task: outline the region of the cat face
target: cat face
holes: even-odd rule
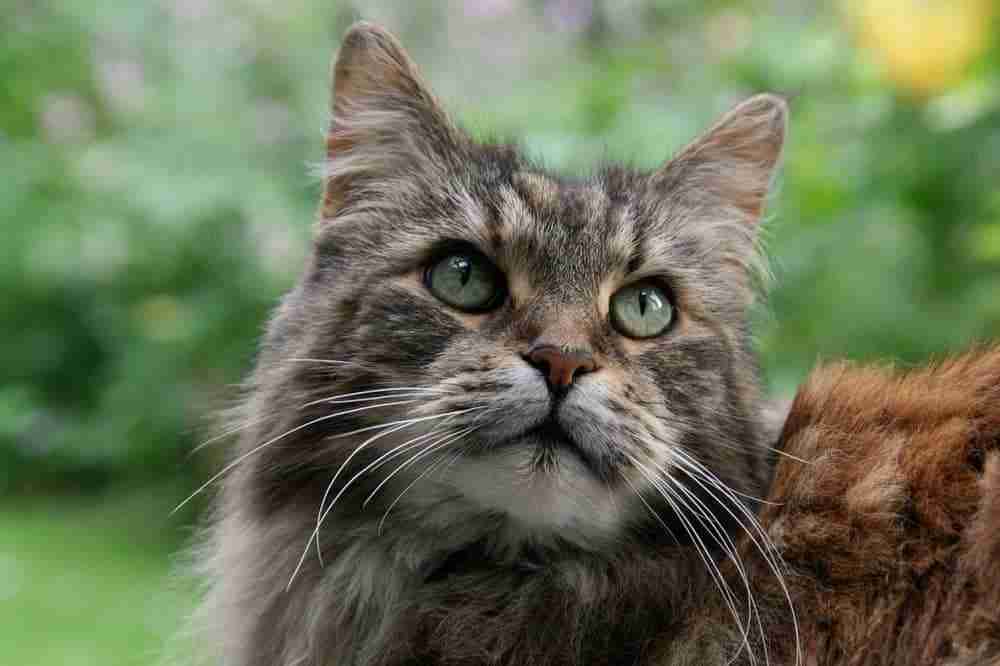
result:
[[[303,505],[323,514],[335,502],[347,521],[374,502],[373,520],[397,503],[419,516],[420,506],[487,513],[532,534],[553,534],[582,544],[605,540],[671,513],[675,503],[697,507],[699,496],[719,482],[739,494],[755,493],[766,476],[756,382],[745,317],[759,263],[754,230],[783,139],[786,106],[774,96],[757,96],[737,107],[661,169],[648,173],[608,167],[585,179],[565,179],[534,166],[511,147],[476,143],[451,124],[393,38],[376,28],[362,27],[349,33],[337,62],[324,194],[312,258],[300,284],[286,299],[274,321],[255,377],[254,409],[267,416],[245,441],[248,451],[265,444],[251,464],[263,511]]]

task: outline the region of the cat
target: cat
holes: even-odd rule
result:
[[[772,412],[762,399],[747,317],[767,270],[757,239],[764,203],[782,152],[789,110],[781,96],[763,93],[740,103],[658,169],[644,172],[611,165],[572,180],[530,162],[515,146],[474,141],[449,118],[395,38],[374,24],[358,23],[347,32],[333,69],[332,114],[313,249],[301,278],[273,316],[235,421],[241,431],[233,458],[212,481],[223,480],[201,559],[208,591],[193,623],[207,634],[214,662],[234,666],[321,666],[363,664],[629,664],[796,663],[804,647],[792,597],[782,545],[774,498],[804,454],[778,451]],[[781,441],[796,440],[794,411]]]

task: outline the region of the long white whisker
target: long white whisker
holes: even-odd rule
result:
[[[440,459],[429,465],[427,469],[410,482],[388,506],[378,525],[377,533],[381,535],[383,530],[384,524],[391,511],[402,498],[409,489],[435,469],[449,457],[442,455]],[[446,446],[472,432],[479,428],[471,428],[456,434],[455,436],[436,448],[435,451],[441,450]]]
[[[322,403],[339,404],[358,402],[371,402],[388,398],[396,399],[404,397],[424,397],[424,394],[433,395],[452,394],[452,391],[442,389],[425,387],[386,387],[386,388],[358,391],[316,400],[304,404],[298,408],[303,409]],[[227,438],[247,428],[264,422],[272,417],[267,416],[246,421],[240,425],[229,428],[213,436],[193,447],[190,453],[194,454],[213,443]],[[321,362],[320,359],[289,359],[295,361]],[[362,395],[369,396],[363,399],[343,399]],[[398,395],[381,395],[396,393]],[[333,361],[321,361],[332,363]]]
[[[412,400],[407,400],[363,406],[341,411],[315,418],[272,438],[242,454],[203,484],[171,511],[170,515],[174,514],[212,484],[244,461],[255,454],[288,436],[318,423],[342,416],[372,409],[395,405],[410,404],[418,401]]]
[[[754,598],[747,573],[738,552],[735,544],[709,509],[697,496],[682,483],[668,476],[674,487],[675,498],[692,509],[692,514],[713,533],[716,541],[723,549],[736,568],[743,582],[747,596],[748,614],[747,623],[755,621],[762,644],[766,664],[770,664],[769,655],[766,638],[758,606]],[[678,494],[678,492],[686,496],[686,500]]]
[[[469,408],[447,412],[440,414],[421,417],[416,417],[412,419],[404,419],[376,425],[362,427],[343,433],[329,436],[329,439],[338,439],[373,430],[392,426],[407,421],[412,421],[417,422],[429,420],[452,414],[460,414],[487,409],[485,406],[478,406]]]
[[[722,447],[741,452],[747,452],[747,447],[727,442],[725,436],[716,428],[709,431],[717,435],[710,438],[713,445]],[[706,424],[703,419],[686,418],[676,414],[670,414],[671,421],[702,430],[706,428]],[[769,445],[759,445],[761,448],[803,464],[812,464],[812,461],[804,459]],[[733,419],[732,415],[721,410],[702,408],[706,413],[726,419]],[[740,421],[757,422],[758,418],[741,418]]]
[[[756,604],[752,597],[749,581],[741,564],[737,564],[747,595],[747,618],[745,623],[734,614],[737,626],[743,639],[739,649],[728,659],[727,666],[735,663],[742,651],[746,649],[751,664],[757,664],[757,658],[749,642],[750,628],[754,618],[758,619],[757,626],[760,628],[759,615]],[[703,517],[699,516],[699,512],[693,510],[691,504],[678,494],[676,490],[671,488],[668,492],[679,502],[689,508],[703,526],[708,525]],[[733,554],[732,550],[723,546],[723,550],[732,561],[739,562],[738,555]],[[729,605],[731,614],[735,613],[733,605]],[[727,582],[723,584],[730,590]],[[719,539],[715,538],[716,543],[720,543]],[[718,573],[721,577],[721,569]],[[735,594],[732,598],[735,602]],[[701,548],[705,548],[704,543]]]
[[[444,435],[440,429],[435,429],[419,439],[428,439],[435,436],[442,435],[438,440],[428,445],[420,444],[416,442],[412,442],[404,449],[390,452],[391,455],[387,454],[383,456],[384,460],[379,460],[376,468],[388,463],[397,458],[408,453],[419,446],[423,446],[429,448],[434,446],[446,438],[450,437],[453,433],[445,433]],[[362,508],[366,508],[372,498],[371,494],[362,502]],[[467,428],[463,433],[471,429]]]
[[[695,544],[695,549],[711,575],[743,638],[743,643],[746,647],[752,663],[756,663],[749,641],[749,633],[736,607],[736,599],[734,594],[711,556],[709,550],[694,527],[681,509],[666,491],[666,487],[658,483],[654,476],[643,463],[631,455],[626,453],[626,455],[661,496],[673,509],[675,514]]]
[[[313,539],[319,540],[319,533],[326,519],[335,506],[336,502],[346,489],[342,489],[322,514],[309,538],[297,563],[289,579],[286,590],[290,589],[294,581],[305,562],[309,549]],[[427,447],[431,448],[435,445],[432,444]]]
[[[696,550],[712,575],[714,581],[731,613],[735,619],[745,645],[748,645],[748,638],[742,622],[735,607],[735,599],[724,580],[720,586],[721,574],[711,561],[711,558],[704,554],[705,548],[703,543],[696,544]],[[643,472],[648,481],[654,486],[673,509],[685,528],[693,539],[697,538],[693,529],[683,517],[680,510],[649,475]],[[630,486],[635,494],[657,520],[677,542],[676,538],[665,522],[629,480],[625,478],[626,483]],[[743,578],[749,599],[750,593],[748,578],[743,573]],[[729,663],[733,663],[743,649],[741,645],[741,650],[734,654]],[[751,655],[751,662],[755,661],[751,650],[747,653]],[[632,460],[635,464],[639,465],[638,461]]]
[[[458,415],[475,409],[477,408],[469,408],[462,410],[455,410],[441,414],[402,420],[404,425],[411,425],[424,421]],[[334,475],[331,486],[350,462],[367,444],[381,436],[381,435],[371,438],[355,449],[343,462]],[[344,492],[342,488],[341,494]]]
[[[457,415],[483,409],[482,407],[473,407],[434,415],[399,420],[376,426],[360,428],[336,437],[340,437],[371,430],[375,428],[386,428],[397,425],[409,425],[434,419]],[[319,533],[326,518],[333,509],[337,500],[346,491],[346,485],[322,513],[315,528],[308,539],[302,554],[290,578],[286,589],[290,589],[294,580],[304,563],[313,539],[319,540]],[[361,445],[352,452],[336,472],[333,481],[328,485],[328,489],[332,487],[337,478],[349,462],[360,451]]]
[[[402,393],[412,393],[436,395],[450,394],[454,392],[434,388],[422,387],[410,387],[395,386],[389,387],[356,391],[338,395],[325,397],[308,402],[302,405],[299,409],[304,409],[318,404],[340,402],[344,399],[375,394],[381,397],[391,398],[393,395],[386,395],[382,396],[382,394]]]
[[[316,530],[318,531],[325,507],[327,499],[338,478],[340,471],[339,468],[325,489],[317,512],[316,521]],[[380,438],[391,434],[397,431],[410,426],[410,423],[405,423],[379,432],[361,443],[356,450],[363,448],[373,441]],[[325,566],[323,559],[320,539],[316,537],[316,553],[321,567]],[[345,484],[344,490],[361,474],[358,474]],[[340,493],[334,499],[334,503],[339,498]],[[361,473],[367,470],[366,466]]]
[[[679,545],[679,541],[667,524],[660,516],[650,505],[631,481],[627,477],[621,476],[630,487],[638,498],[651,514],[661,525],[667,532],[675,542]]]
[[[676,462],[680,463],[679,469],[701,485],[705,487],[701,481],[709,483],[726,497],[748,521],[760,537],[763,546],[753,535],[749,534],[754,544],[765,558],[776,555],[780,560],[780,555],[752,512],[748,510],[746,506],[735,497],[737,493],[719,479],[716,475],[687,453],[681,450],[675,450]],[[726,506],[719,503],[725,510],[746,529],[735,515]],[[766,546],[767,552],[762,549]],[[773,572],[780,576],[778,571]]]
[[[743,496],[722,482],[717,476],[687,454],[679,450],[674,450],[675,461],[678,465],[677,469],[684,473],[707,492],[714,497],[713,488],[733,503],[742,514],[756,524],[756,519],[736,496]],[[721,508],[740,525],[758,548],[762,548],[754,534],[750,533],[739,517],[735,515],[729,507],[719,501]],[[766,534],[760,534],[767,544],[770,547]],[[705,485],[706,483],[712,486],[712,489]],[[766,555],[763,551],[761,555]]]
[[[664,492],[667,488],[658,482],[655,477],[646,466],[632,455],[625,454],[638,468],[648,481],[674,509],[677,516],[682,522],[692,538],[697,540],[700,545],[704,548],[704,544],[698,535],[696,531],[692,530],[692,526],[687,520],[685,515],[681,512],[668,495]],[[699,551],[707,566],[716,574],[721,578],[721,573],[712,561]],[[732,596],[731,590],[727,587],[728,593],[722,593],[728,598]],[[741,627],[743,623],[736,617]],[[707,547],[703,552],[708,553]]]
[[[358,478],[400,449],[410,446],[420,440],[433,436],[439,430],[433,429],[429,432],[419,435],[396,447],[366,466],[349,480],[331,502],[331,508],[353,483]],[[326,514],[325,509],[326,501],[344,466],[343,464],[337,471],[325,489],[317,515],[314,536],[316,543],[317,553],[321,566],[323,565],[320,541],[318,534],[322,521]],[[415,421],[409,420],[401,424],[383,431],[367,439],[359,445],[351,455],[352,456],[372,442],[380,438],[391,434],[405,428],[415,425]]]
[[[662,479],[668,481],[675,498],[683,502],[709,531],[714,540],[720,545],[733,562],[744,581],[748,594],[750,590],[746,572],[738,555],[735,543],[705,504],[683,484],[669,476],[663,475]],[[682,498],[678,493],[683,494]]]
[[[338,405],[342,404],[371,402],[388,399],[413,398],[420,398],[429,399],[428,393],[423,392],[410,391],[387,394],[380,394],[372,396],[365,396],[350,398],[329,398],[315,401],[302,405],[302,409],[319,404],[323,404]]]
[[[397,474],[426,455],[440,449],[444,448],[454,440],[469,433],[477,428],[472,426],[455,433],[450,434],[428,445],[412,457],[400,465],[382,480],[363,502],[361,506],[366,507],[378,492]]]
[[[705,487],[696,476],[711,484],[715,488],[741,513],[759,537],[759,541],[750,531],[743,522],[733,515],[725,505],[719,502],[722,507],[732,516],[748,536],[777,580],[788,605],[792,618],[796,644],[796,664],[800,664],[802,659],[801,650],[800,631],[794,606],[790,593],[781,570],[787,567],[781,555],[753,513],[735,497],[736,492],[724,483],[713,473],[697,460],[682,450],[674,450],[677,460],[682,463],[678,468],[704,488]]]
[[[219,434],[215,435],[193,447],[190,453],[192,455],[215,442],[225,439],[249,427],[263,423],[271,416],[248,420],[240,425],[225,430]]]
[[[314,363],[364,368],[373,367],[369,364],[364,364],[352,361],[348,361],[331,359],[326,359],[302,357],[288,358],[287,360],[293,362]]]
[[[678,469],[686,474],[713,496],[711,490],[704,486],[704,482],[708,483],[725,497],[744,516],[760,538],[759,542],[747,529],[740,519],[731,512],[725,505],[720,502],[720,506],[746,531],[757,549],[772,568],[773,572],[783,583],[783,579],[773,559],[775,555],[780,562],[780,554],[758,522],[755,515],[735,496],[740,494],[721,481],[714,473],[686,452],[680,449],[676,449],[672,451],[678,464]]]

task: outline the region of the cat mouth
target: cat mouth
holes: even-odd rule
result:
[[[537,425],[524,432],[521,436],[522,438],[534,436],[538,438],[544,442],[553,446],[558,446],[575,447],[573,440],[552,416],[548,416]]]
[[[547,470],[558,466],[560,454],[569,454],[596,476],[603,477],[601,462],[593,457],[591,452],[580,446],[568,432],[550,415],[541,422],[522,433],[513,441],[535,443],[535,449],[532,463],[535,468],[541,470]]]

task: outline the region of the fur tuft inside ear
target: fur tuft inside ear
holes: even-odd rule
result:
[[[323,219],[334,218],[348,201],[353,191],[374,180],[389,178],[408,171],[412,173],[440,170],[458,143],[458,133],[396,38],[380,26],[360,21],[348,29],[333,67],[332,121],[326,138],[327,160],[324,166],[325,190],[321,210]]]
[[[745,100],[724,115],[706,132],[687,146],[661,170],[659,175],[673,186],[681,184],[690,192],[698,192],[714,197],[717,204],[734,207],[752,224],[759,221],[783,147],[787,127],[788,105],[783,98],[774,94],[760,94]]]

